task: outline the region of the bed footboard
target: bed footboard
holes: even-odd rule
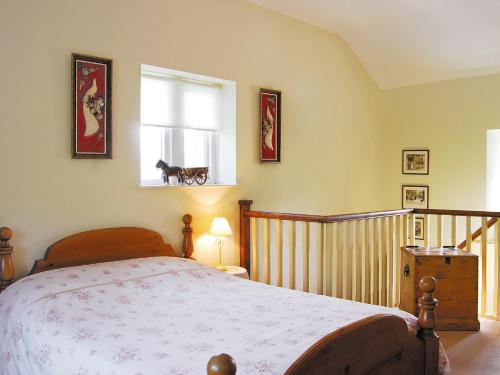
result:
[[[390,375],[394,374],[417,375],[437,375],[439,371],[439,337],[435,334],[436,320],[435,309],[437,301],[432,294],[436,287],[436,280],[431,277],[424,277],[420,282],[420,287],[423,293],[423,297],[419,299],[420,313],[418,320],[419,328],[419,333],[417,337],[408,334],[408,327],[405,321],[398,316],[386,314],[375,315],[351,324],[326,336],[311,347],[295,361],[285,373],[285,375],[360,374],[371,374]],[[212,357],[207,366],[208,375],[236,375],[236,365],[233,358],[227,354],[223,354]]]
[[[413,368],[404,364],[404,353],[409,340],[408,328],[404,320],[394,315],[375,315],[351,324],[328,335],[311,347],[300,357],[294,363],[287,371],[285,375],[344,374],[416,374],[422,372],[406,372],[402,369]]]

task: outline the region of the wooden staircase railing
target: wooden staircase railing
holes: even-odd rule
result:
[[[251,279],[265,283],[363,302],[387,306],[399,306],[400,247],[408,245],[435,246],[456,246],[458,237],[466,239],[457,246],[471,252],[472,242],[481,237],[480,263],[481,279],[479,283],[481,292],[480,315],[500,318],[500,220],[500,212],[428,209],[403,209],[340,215],[315,215],[271,212],[251,210],[252,201],[240,201],[240,264],[248,269]],[[494,227],[496,232],[493,259],[488,259],[487,238],[488,230]],[[423,240],[415,237],[415,219],[423,220]],[[481,220],[481,228],[472,233],[472,224],[477,220]],[[494,273],[488,276],[487,271],[489,263],[493,263]],[[492,278],[494,282],[488,282],[488,277]]]
[[[481,237],[482,231],[482,226],[472,233],[471,237],[471,241],[473,242],[480,237]],[[489,229],[496,223],[498,219],[495,216],[487,221],[487,228]],[[467,240],[465,240],[461,242],[457,247],[461,249],[465,249],[467,244]]]

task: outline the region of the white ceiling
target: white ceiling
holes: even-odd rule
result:
[[[500,73],[500,0],[247,0],[336,33],[346,42],[378,85],[382,89],[495,73]]]

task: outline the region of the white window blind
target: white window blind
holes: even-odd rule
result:
[[[222,86],[215,83],[197,81],[185,78],[143,72],[141,78],[141,180],[144,185],[161,184],[161,171],[155,167],[157,160],[162,159],[170,165],[186,168],[195,167],[209,167],[208,183],[216,183],[217,132],[221,129],[222,113]]]
[[[216,84],[197,82],[174,77],[165,77],[147,74],[143,73],[141,83],[141,124],[149,125],[206,130],[216,130],[220,128],[221,118],[221,86]]]

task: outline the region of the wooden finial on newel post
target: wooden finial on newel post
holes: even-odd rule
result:
[[[14,269],[11,255],[13,250],[13,249],[9,242],[12,236],[12,232],[9,228],[3,227],[0,230],[0,293],[6,288],[10,285],[14,277]]]
[[[207,365],[207,375],[235,375],[237,370],[236,364],[233,358],[227,354],[223,353],[212,357],[209,361]]]
[[[426,276],[421,279],[419,284],[420,288],[424,294],[422,298],[419,298],[419,306],[420,310],[418,318],[418,323],[420,327],[419,335],[425,341],[425,375],[437,375],[439,372],[439,338],[435,332],[437,321],[435,310],[438,302],[433,296],[437,283],[433,277]]]
[[[192,216],[189,214],[185,214],[182,219],[185,226],[183,229],[183,238],[182,251],[184,255],[183,256],[184,258],[193,259],[192,255],[194,250],[194,246],[192,236],[193,229],[191,227],[192,220]]]
[[[244,215],[248,210],[249,212],[253,201],[251,200],[239,200],[240,212],[240,266],[245,268],[250,275],[250,218]]]

